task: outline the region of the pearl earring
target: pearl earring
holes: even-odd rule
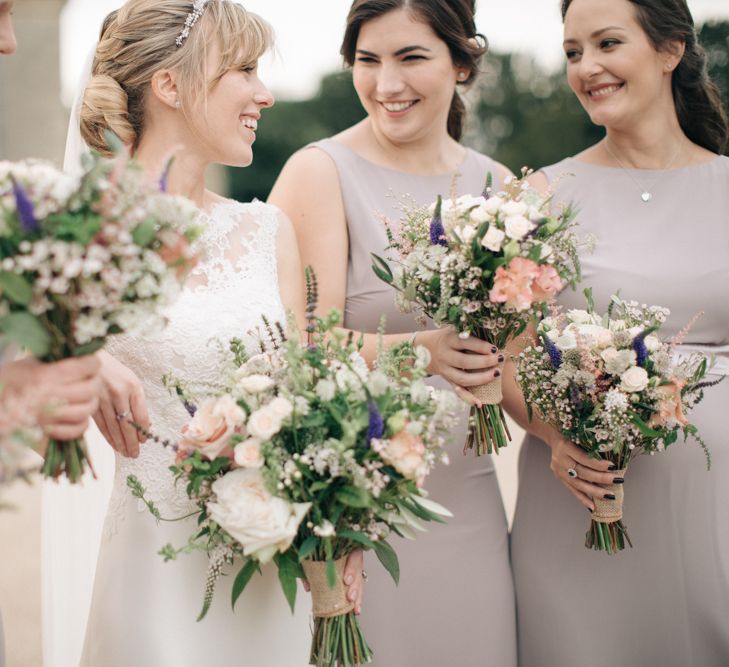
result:
[[[458,74],[458,79],[461,81],[465,80],[467,76],[467,73],[462,71],[461,70]]]
[[[175,101],[175,107],[176,109],[180,109],[181,107],[181,103],[179,99]]]

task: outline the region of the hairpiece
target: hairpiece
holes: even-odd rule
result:
[[[193,11],[187,15],[183,29],[176,39],[176,45],[179,49],[188,37],[192,28],[204,12],[205,7],[207,3],[207,0],[196,0],[193,4]]]

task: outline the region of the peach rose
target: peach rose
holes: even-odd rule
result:
[[[532,291],[532,283],[539,277],[540,273],[538,265],[529,259],[515,256],[510,262],[507,268],[500,267],[496,270],[494,285],[489,294],[489,299],[494,303],[504,303],[513,307],[518,311],[526,310],[531,307],[534,297]]]
[[[233,451],[229,442],[232,435],[241,430],[245,422],[246,414],[229,395],[218,398],[207,399],[199,408],[190,422],[183,427],[183,437],[180,443],[180,450],[184,453],[188,453],[194,450],[200,450],[203,455],[210,460],[223,456],[233,457]]]
[[[544,265],[539,267],[539,274],[532,285],[533,298],[537,301],[548,301],[554,297],[563,287],[563,283],[559,275],[552,265]]]
[[[425,452],[425,447],[420,437],[409,432],[406,428],[387,440],[381,452],[381,456],[385,462],[391,465],[406,478],[416,481],[417,485],[421,487],[427,473],[427,469],[424,458]]]
[[[658,412],[652,416],[649,425],[652,427],[670,426],[675,423],[686,426],[689,422],[683,411],[683,406],[681,398],[681,391],[686,383],[678,381],[674,378],[667,384],[659,386],[656,390],[660,398],[658,405]]]
[[[261,451],[260,442],[256,437],[251,437],[246,440],[236,445],[234,451],[235,463],[242,468],[260,468],[264,465],[265,461]]]

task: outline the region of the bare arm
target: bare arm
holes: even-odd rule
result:
[[[295,232],[290,220],[284,213],[279,213],[279,227],[277,237],[277,268],[279,285],[282,301],[286,311],[293,313],[300,330],[305,326],[305,291],[300,253]]]
[[[284,168],[271,193],[269,201],[283,210],[294,224],[304,265],[312,265],[316,272],[319,284],[319,307],[323,312],[335,307],[342,311],[345,306],[348,253],[348,238],[345,211],[336,166],[327,154],[317,149],[306,149],[294,155]],[[489,343],[475,339],[461,340],[452,329],[417,332],[416,343],[428,347],[432,358],[430,372],[441,375],[458,386],[476,386],[492,381],[497,371],[499,352]],[[364,334],[363,355],[370,365],[376,357],[377,339],[376,334]],[[414,332],[400,334],[389,334],[384,337],[385,346],[410,340]]]

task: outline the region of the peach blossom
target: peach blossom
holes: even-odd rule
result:
[[[685,383],[673,378],[669,384],[659,386],[656,390],[660,396],[660,400],[658,404],[658,412],[652,416],[649,425],[653,427],[671,425],[674,421],[682,426],[686,426],[689,422],[683,411],[683,406],[681,398],[681,391]]]
[[[533,303],[532,284],[540,275],[538,264],[528,259],[520,257],[515,257],[510,262],[507,268],[501,267],[496,270],[494,285],[489,294],[489,299],[495,303],[503,303],[513,307],[518,311],[527,310]]]
[[[535,301],[548,301],[554,297],[563,287],[563,283],[559,275],[553,266],[549,265],[544,265],[539,267],[539,273],[532,286],[532,290]]]
[[[394,436],[388,439],[381,453],[383,460],[391,465],[405,477],[414,481],[421,486],[427,473],[424,457],[425,453],[425,447],[420,437],[411,433],[405,428]]]
[[[230,445],[230,437],[242,428],[246,414],[229,395],[220,397],[208,399],[200,406],[192,420],[182,428],[183,437],[179,445],[182,456],[196,449],[200,450],[205,457],[211,460],[221,456],[233,457],[233,451]]]

